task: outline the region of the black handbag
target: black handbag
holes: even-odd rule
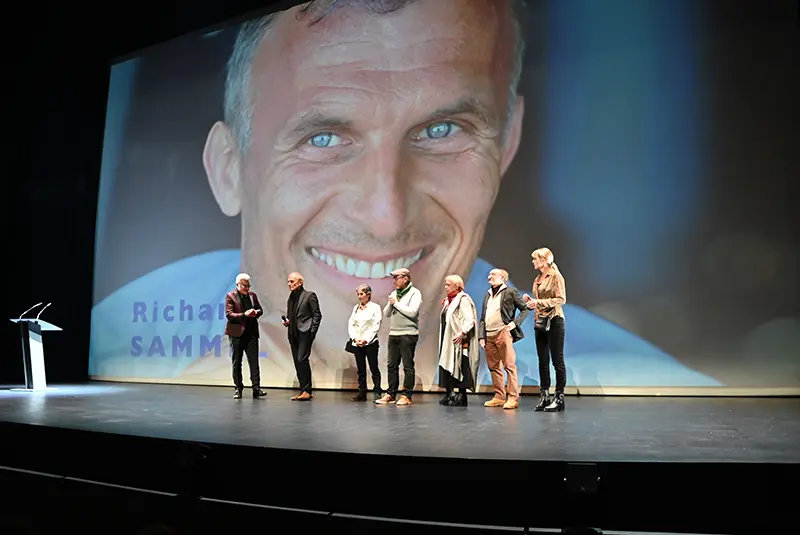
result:
[[[352,342],[352,340],[348,340],[345,345],[345,351],[349,353],[355,353],[355,347]]]

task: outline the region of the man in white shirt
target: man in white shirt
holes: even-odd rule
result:
[[[406,268],[397,268],[391,274],[394,280],[395,290],[389,295],[388,302],[383,311],[385,317],[390,318],[390,328],[388,342],[388,389],[387,394],[375,402],[379,404],[386,404],[395,403],[399,406],[410,405],[415,382],[414,360],[415,352],[419,337],[419,313],[422,302],[422,295],[419,289],[412,285],[410,271]],[[404,372],[403,393],[397,400],[399,384],[399,365],[402,359]]]
[[[382,321],[382,311],[379,305],[371,301],[372,288],[366,284],[362,284],[356,289],[359,302],[353,309],[348,324],[348,332],[353,354],[356,360],[358,384],[358,393],[350,400],[354,402],[366,401],[367,396],[366,366],[368,362],[372,377],[374,397],[376,401],[381,398],[382,391],[381,382],[381,375],[378,364],[379,341],[378,336]]]

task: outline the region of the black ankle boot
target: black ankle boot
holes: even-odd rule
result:
[[[563,411],[565,408],[564,396],[563,391],[556,391],[555,395],[552,399],[551,403],[544,408],[544,412],[556,412]]]
[[[452,405],[454,396],[453,392],[447,392],[446,394],[439,402],[440,405]]]
[[[543,411],[549,405],[551,400],[549,393],[547,389],[541,390],[540,395],[540,399],[538,403],[535,407],[535,411]]]
[[[468,406],[467,394],[463,392],[459,392],[453,396],[452,406],[464,407]]]

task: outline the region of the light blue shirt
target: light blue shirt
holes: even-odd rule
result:
[[[240,269],[240,251],[236,249],[211,252],[180,260],[149,273],[125,285],[94,306],[92,312],[89,376],[175,379],[198,357],[210,351],[222,357],[221,342],[225,327],[224,298]],[[569,386],[694,386],[723,386],[719,381],[690,368],[651,344],[611,322],[575,305],[566,304],[563,308],[566,317],[565,356]],[[515,344],[520,385],[538,385],[538,361],[531,315],[521,326],[526,336]],[[493,266],[481,259],[476,259],[465,289],[479,307],[488,288],[486,277]],[[482,384],[492,384],[488,371],[483,364],[479,379]]]

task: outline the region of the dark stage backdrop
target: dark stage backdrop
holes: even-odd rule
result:
[[[3,262],[6,274],[3,304],[4,318],[15,318],[36,302],[54,303],[41,317],[64,328],[64,332],[48,334],[45,339],[46,368],[49,382],[81,381],[87,378],[96,205],[111,62],[120,56],[267,5],[270,1],[242,0],[202,4],[189,0],[139,0],[128,4],[25,3],[16,7],[14,24],[25,24],[29,29],[24,43],[9,44],[10,54],[3,79],[7,97],[3,101],[4,116],[11,129],[3,146],[7,194],[2,196]],[[2,332],[0,351],[0,384],[19,385],[23,380],[20,342],[17,327],[8,320]]]
[[[526,98],[518,150],[494,195],[473,195],[485,182],[450,172],[415,185],[441,206],[456,201],[454,210],[426,213],[419,251],[397,250],[383,265],[419,262],[416,279],[430,305],[442,299],[439,262],[424,264],[424,255],[460,240],[462,251],[475,243],[475,260],[453,268],[466,279],[469,292],[479,305],[491,266],[508,268],[513,284],[530,292],[530,250],[550,246],[567,283],[567,362],[570,384],[584,391],[627,392],[656,387],[661,391],[775,392],[800,386],[797,289],[797,107],[796,5],[792,2],[617,2],[598,4],[591,2],[533,2],[520,92]],[[13,246],[9,317],[38,301],[55,301],[46,318],[69,329],[48,339],[48,367],[70,377],[85,372],[89,308],[93,306],[89,374],[96,378],[228,385],[227,348],[218,307],[240,269],[247,269],[271,314],[263,319],[262,368],[266,385],[290,386],[294,380],[282,332],[274,326],[287,294],[277,281],[290,269],[301,269],[322,299],[324,329],[314,361],[317,386],[353,386],[353,366],[338,349],[346,335],[346,317],[365,269],[355,262],[393,254],[389,218],[376,228],[336,205],[298,196],[281,174],[260,174],[266,183],[229,197],[221,187],[215,199],[202,156],[211,125],[223,119],[225,68],[239,26],[233,25],[152,47],[113,67],[109,85],[101,51],[76,41],[73,33],[106,38],[123,31],[111,24],[102,31],[74,14],[60,13],[53,20],[76,21],[68,35],[61,24],[44,25],[19,96],[19,128],[29,141],[18,152],[8,212]],[[148,44],[235,14],[234,3],[222,10],[149,12],[136,30],[151,33],[137,43]],[[300,190],[334,198],[340,184],[366,184],[351,195],[368,197],[370,166],[365,163],[325,183]],[[538,377],[531,321],[522,326],[528,336],[517,348],[522,383],[536,386]],[[435,381],[435,348],[419,350],[420,387],[429,388]],[[291,92],[272,81],[276,93],[261,94],[263,105],[288,114]],[[360,210],[380,219],[379,204],[404,213],[377,193]],[[422,321],[428,339],[435,339],[438,319],[429,309]],[[128,28],[106,52],[123,51],[134,35]],[[6,357],[19,354],[14,332],[9,327]],[[383,306],[387,293],[377,279],[375,299]],[[85,60],[68,63],[52,59],[63,54]],[[295,80],[278,68],[271,77]],[[249,155],[269,153],[256,143]],[[351,255],[332,256],[346,244]],[[91,282],[93,244],[97,264]],[[381,270],[370,262],[370,277]],[[488,208],[478,201],[493,198]]]

